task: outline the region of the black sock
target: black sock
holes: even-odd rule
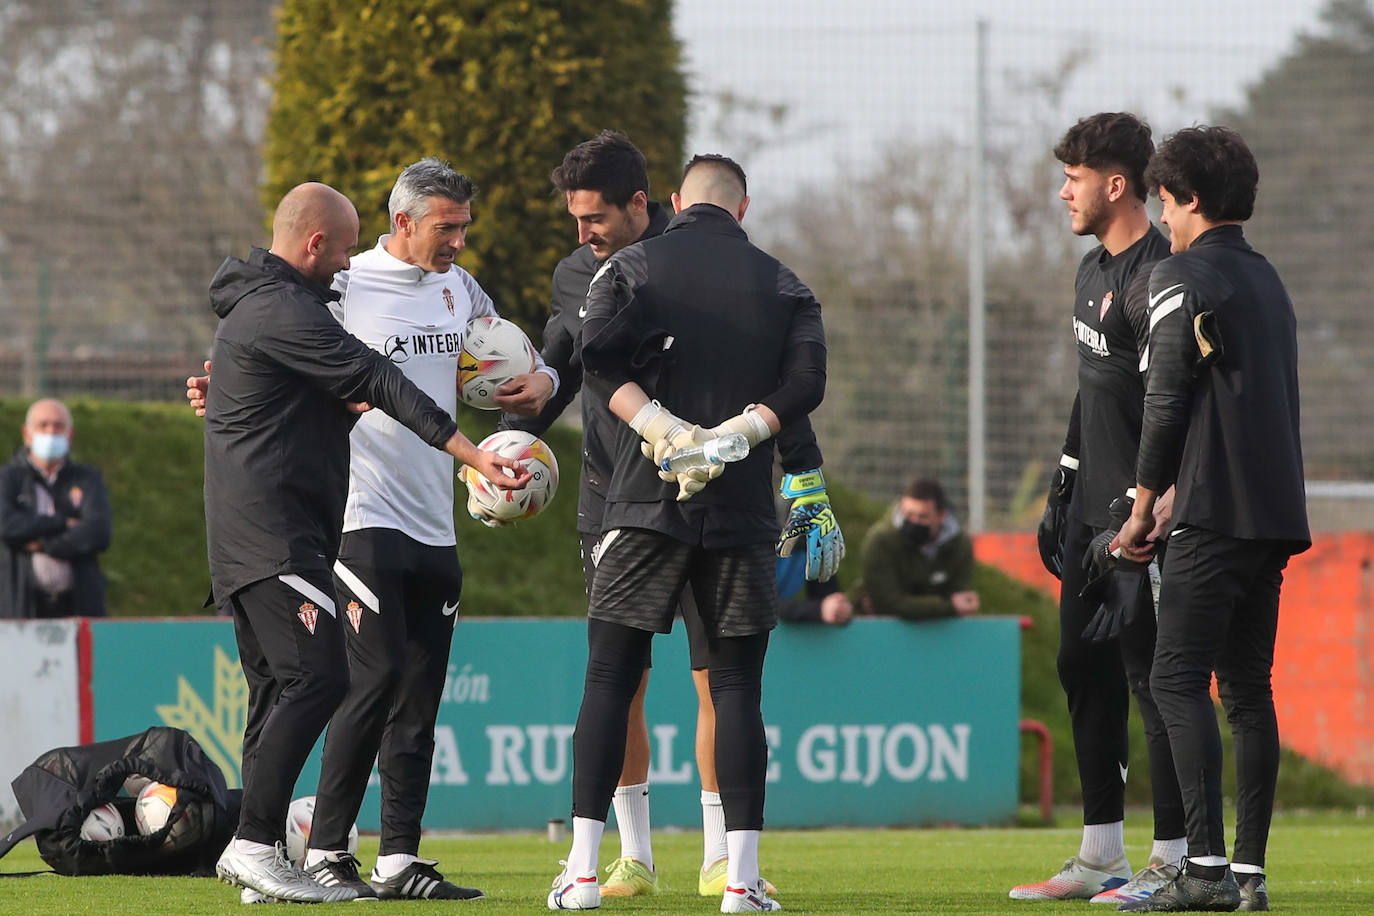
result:
[[[1198,865],[1191,860],[1186,860],[1185,873],[1192,877],[1210,881],[1223,881],[1228,869],[1227,865],[1209,866]]]

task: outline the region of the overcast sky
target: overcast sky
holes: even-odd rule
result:
[[[989,118],[995,126],[1018,130],[1026,117],[1034,79],[1070,61],[1075,66],[1055,121],[1103,110],[1130,109],[1148,117],[1159,133],[1213,119],[1218,107],[1241,103],[1244,89],[1291,48],[1299,30],[1314,31],[1325,0],[1156,0],[1113,4],[1079,0],[965,0],[956,14],[945,1],[903,0],[677,0],[676,25],[695,97],[689,146],[692,151],[713,150],[739,156],[764,192],[783,193],[784,183],[824,177],[839,163],[862,163],[891,138],[967,140],[971,122],[975,21],[988,21]],[[733,109],[720,103],[722,92],[737,97]]]

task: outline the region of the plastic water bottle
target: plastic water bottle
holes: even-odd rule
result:
[[[662,470],[677,473],[682,473],[695,469],[705,469],[711,466],[743,460],[750,453],[747,438],[741,433],[731,433],[710,440],[698,446],[678,450],[667,457],[661,463]]]

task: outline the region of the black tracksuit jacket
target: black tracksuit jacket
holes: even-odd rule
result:
[[[584,322],[582,351],[586,372],[603,380],[610,393],[632,380],[681,419],[709,428],[760,402],[774,411],[785,428],[807,416],[823,399],[827,350],[819,305],[811,291],[785,265],[753,245],[733,215],[711,204],[698,204],[678,213],[661,236],[632,245],[614,255],[591,285]],[[773,446],[758,447],[687,502],[675,503],[676,485],[664,482],[639,452],[639,436],[623,422],[616,430],[613,470],[603,522],[605,528],[634,527],[650,529],[711,549],[762,543],[778,536],[771,482]]]
[[[277,574],[314,574],[327,584],[337,554],[347,492],[350,455],[349,434],[355,419],[345,403],[365,401],[397,419],[430,444],[440,448],[457,430],[455,422],[386,358],[347,332],[327,309],[339,294],[309,280],[288,263],[265,250],[254,248],[248,260],[226,258],[210,285],[210,302],[220,320],[213,344],[214,382],[207,395],[205,434],[205,505],[210,569],[215,603],[219,605],[245,586]]]
[[[613,464],[612,448],[622,422],[609,411],[608,400],[613,391],[593,376],[584,374],[581,350],[582,327],[590,282],[604,262],[596,258],[589,245],[583,245],[561,260],[554,272],[551,311],[543,332],[541,358],[559,373],[561,384],[539,415],[532,417],[504,414],[499,428],[519,429],[540,437],[554,423],[585,384],[581,407],[583,432],[581,482],[578,507],[578,531],[599,535]],[[822,467],[822,456],[808,418],[803,417],[778,434],[778,447],[784,471],[799,474]],[[657,202],[649,202],[650,224],[637,242],[660,236],[669,224],[670,213]]]
[[[1299,422],[1296,319],[1293,305],[1274,267],[1248,244],[1239,225],[1222,225],[1203,232],[1186,250],[1159,263],[1151,275],[1147,386],[1137,474],[1139,484],[1161,493],[1175,483],[1174,524],[1196,526],[1236,538],[1287,541],[1296,553],[1310,546]],[[1218,349],[1212,361],[1204,362],[1197,329],[1200,320]]]

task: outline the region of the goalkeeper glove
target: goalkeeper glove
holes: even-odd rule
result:
[[[806,550],[806,576],[808,580],[824,582],[834,576],[845,553],[844,538],[829,502],[822,473],[818,469],[800,474],[785,474],[780,492],[783,497],[793,499],[790,513],[777,545],[777,554],[781,557],[789,556],[803,543]]]
[[[749,404],[742,413],[723,422],[709,431],[709,438],[721,437],[733,433],[744,435],[751,449],[774,435],[765,420],[753,408],[757,405]]]
[[[1037,531],[1037,542],[1042,562],[1047,570],[1057,578],[1062,578],[1064,541],[1068,510],[1079,460],[1064,454],[1052,477],[1044,513]]]
[[[1082,632],[1082,637],[1096,643],[1119,637],[1123,630],[1135,622],[1143,605],[1148,602],[1153,606],[1150,578],[1147,574],[1149,564],[1123,560],[1109,551],[1110,544],[1132,512],[1134,490],[1125,496],[1114,499],[1108,512],[1114,527],[1099,534],[1092,539],[1082,559],[1082,566],[1089,580],[1080,593],[1080,598],[1099,607]]]
[[[660,478],[667,482],[677,482],[679,489],[676,501],[685,501],[705,487],[708,481],[717,477],[723,472],[723,465],[713,465],[708,468],[697,468],[681,473],[661,469],[663,460],[677,450],[703,444],[713,438],[712,433],[678,418],[654,400],[642,407],[630,423],[631,428],[645,440],[641,445],[641,453],[654,464]]]

